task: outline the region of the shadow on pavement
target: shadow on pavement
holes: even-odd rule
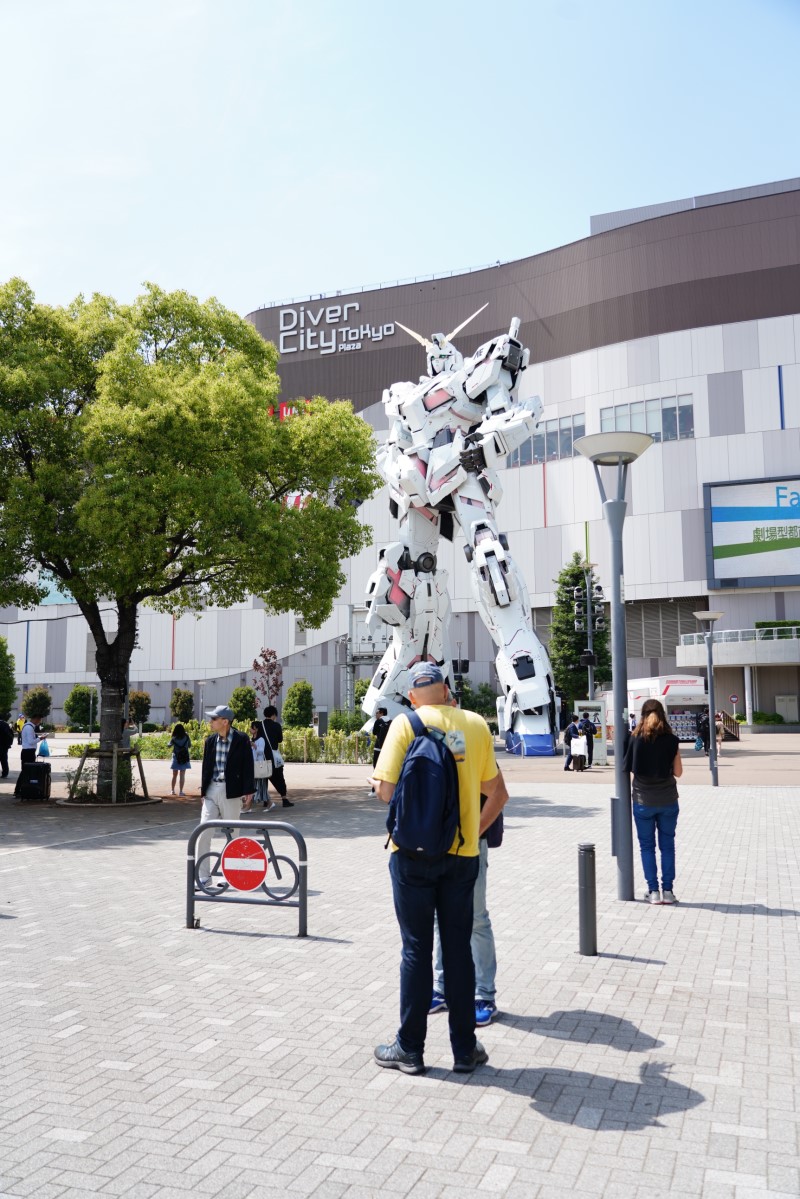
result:
[[[782,908],[771,908],[761,903],[743,904],[713,903],[695,903],[682,901],[677,905],[681,909],[694,909],[716,911],[726,914],[742,915],[749,914],[761,916],[800,916],[800,911]]]
[[[640,1066],[640,1080],[636,1082],[586,1072],[554,1068],[511,1070],[493,1069],[490,1065],[468,1076],[433,1069],[428,1073],[448,1081],[488,1089],[497,1087],[518,1095],[530,1095],[532,1108],[545,1118],[559,1123],[600,1131],[639,1131],[654,1127],[663,1127],[660,1118],[689,1110],[705,1101],[705,1096],[693,1089],[671,1081],[668,1077],[669,1066],[663,1063],[647,1063]]]
[[[664,1044],[640,1030],[629,1020],[594,1011],[577,1009],[579,1010],[557,1010],[543,1017],[516,1016],[511,1013],[503,1013],[496,1018],[498,1023],[547,1037],[586,1044],[596,1044],[609,1046],[624,1052],[643,1052],[660,1047]]]

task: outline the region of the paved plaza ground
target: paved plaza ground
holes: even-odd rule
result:
[[[297,939],[297,910],[202,904],[199,930],[185,929],[185,845],[200,812],[197,798],[113,811],[16,803],[10,781],[0,784],[0,955],[4,1085],[0,1110],[0,1197],[58,1199],[112,1196],[140,1199],[411,1196],[415,1199],[460,1199],[491,1195],[520,1199],[657,1199],[664,1195],[735,1199],[795,1199],[800,1192],[800,872],[800,737],[769,735],[724,748],[718,790],[710,787],[706,761],[688,750],[678,829],[675,909],[616,901],[616,866],[609,853],[610,766],[582,775],[563,774],[561,760],[500,759],[511,785],[505,845],[490,854],[489,904],[497,940],[500,1019],[480,1034],[491,1061],[472,1075],[452,1074],[445,1014],[430,1017],[426,1076],[410,1077],[375,1067],[372,1047],[393,1036],[397,1025],[399,941],[390,895],[382,806],[366,795],[366,767],[286,766],[295,808],[287,814],[307,840],[309,856],[309,937]],[[598,957],[578,955],[577,846],[589,840],[597,845]],[[153,792],[169,794],[166,765],[145,763]],[[66,758],[53,758],[56,794],[64,794]]]

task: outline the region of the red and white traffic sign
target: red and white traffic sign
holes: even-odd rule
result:
[[[268,860],[263,846],[250,837],[237,837],[227,844],[221,855],[221,870],[226,882],[235,889],[243,891],[253,891],[259,888],[264,882],[267,874]]]
[[[735,705],[739,702],[739,698],[737,694],[731,694],[728,701]]]

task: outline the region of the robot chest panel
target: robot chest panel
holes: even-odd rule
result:
[[[428,429],[434,432],[447,427],[454,432],[458,430],[467,431],[482,420],[483,412],[481,405],[473,403],[460,388],[442,386],[438,384],[428,389],[421,398]]]

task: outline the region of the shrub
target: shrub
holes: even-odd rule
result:
[[[233,710],[236,721],[244,721],[248,723],[254,721],[257,717],[256,695],[254,687],[241,686],[234,689],[230,697],[229,706]]]
[[[174,720],[185,724],[192,720],[194,704],[192,691],[176,688],[172,695],[170,702],[170,710]]]
[[[64,710],[72,727],[69,731],[80,731],[88,729],[90,720],[90,706],[91,708],[91,717],[95,726],[99,731],[98,714],[99,710],[97,689],[83,684],[75,684],[64,702]]]
[[[17,689],[15,677],[15,658],[8,650],[8,645],[6,637],[0,637],[0,718],[9,715],[16,704],[17,694]]]
[[[150,713],[151,705],[151,698],[148,692],[131,690],[128,697],[129,705],[129,714],[130,718],[135,724],[140,725],[146,720]]]
[[[359,710],[354,712],[338,709],[334,709],[330,714],[327,728],[331,731],[338,731],[346,733],[351,733],[358,732],[362,727],[365,721],[364,713]]]
[[[753,711],[753,724],[781,724],[785,722],[783,716],[777,713],[767,713],[759,711]]]
[[[50,714],[52,703],[52,698],[48,690],[42,686],[34,686],[23,697],[21,708],[24,715],[34,721],[44,720]]]
[[[313,728],[294,728],[285,726],[283,738],[280,747],[282,755],[287,762],[303,762],[305,752],[305,760],[309,762],[316,762],[320,759],[321,747],[320,739]]]
[[[304,680],[298,680],[288,688],[282,712],[284,725],[295,728],[306,728],[312,724],[313,714],[313,693],[311,684]]]
[[[142,733],[152,733],[158,731],[159,726],[154,723],[150,722],[145,722],[142,726]]]
[[[329,763],[346,763],[355,764],[361,762],[368,762],[371,766],[373,738],[369,734],[351,733],[336,730],[328,732],[324,740],[324,762]]]

